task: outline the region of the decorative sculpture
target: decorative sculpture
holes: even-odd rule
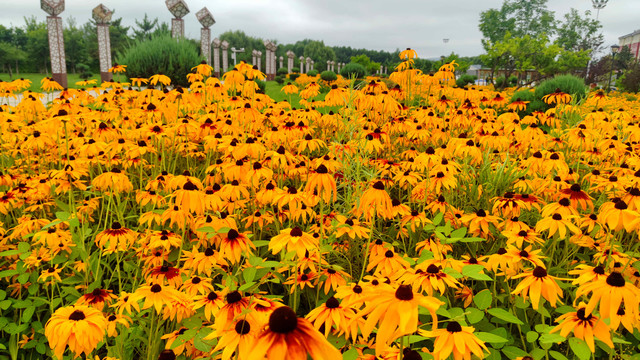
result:
[[[99,57],[101,81],[104,82],[112,80],[112,74],[108,71],[112,67],[110,41],[109,25],[114,11],[106,8],[102,3],[93,9],[92,14],[92,18],[96,21],[97,27],[97,34]]]
[[[63,34],[63,27],[62,20],[58,15],[65,10],[64,0],[41,0],[41,8],[48,13],[47,20],[48,37],[49,43],[51,63],[52,75],[53,79],[66,89],[67,86],[67,78],[65,54]]]

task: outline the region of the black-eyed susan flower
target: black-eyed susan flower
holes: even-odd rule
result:
[[[314,252],[318,248],[319,241],[311,235],[302,231],[298,226],[280,231],[280,234],[272,238],[269,242],[268,248],[275,254],[281,253],[284,248],[288,252],[295,252],[299,259],[305,257],[305,252]]]
[[[541,297],[545,299],[550,303],[552,307],[556,307],[556,303],[561,303],[560,299],[563,295],[562,290],[556,282],[557,278],[548,274],[546,269],[541,266],[537,266],[533,271],[520,274],[512,277],[515,279],[523,278],[517,286],[511,293],[515,295],[521,295],[525,299],[530,296],[533,309],[537,310],[539,306]]]
[[[556,319],[560,324],[550,330],[551,333],[559,332],[561,336],[566,337],[571,333],[577,338],[584,340],[587,344],[590,350],[595,353],[595,338],[612,348],[614,347],[611,337],[610,328],[604,322],[594,315],[586,312],[586,304],[580,303],[577,311],[564,314]]]
[[[449,321],[445,329],[438,329],[430,331],[426,331],[420,330],[419,333],[423,336],[435,338],[433,354],[435,360],[447,359],[452,355],[455,360],[470,359],[472,354],[479,358],[484,358],[484,352],[489,350],[485,344],[474,334],[475,328],[472,327],[462,326],[456,321]]]
[[[591,294],[587,305],[585,308],[585,314],[591,314],[597,307],[602,319],[607,319],[613,317],[622,305],[629,312],[635,316],[638,314],[640,301],[640,290],[632,284],[626,281],[623,275],[617,271],[613,271],[605,278],[601,278],[579,286],[576,292],[576,297],[578,298],[583,295]]]
[[[378,355],[392,342],[399,337],[417,332],[419,306],[427,309],[431,315],[434,330],[437,326],[437,320],[436,311],[444,302],[430,296],[424,296],[419,293],[414,292],[411,285],[400,285],[395,288],[391,287],[373,291],[362,299],[366,302],[365,308],[359,311],[355,319],[366,316],[366,321],[360,328],[362,335],[366,338],[370,335],[376,325],[378,325],[375,348]]]
[[[341,353],[323,337],[321,333],[316,330],[309,321],[303,318],[298,318],[294,311],[290,307],[283,306],[274,310],[271,314],[269,318],[268,326],[258,335],[251,354],[256,358],[265,358],[269,360],[278,360],[282,359],[299,360],[306,360],[308,356],[315,360],[327,360],[338,359],[342,357]]]
[[[107,327],[107,321],[102,312],[93,308],[82,305],[76,305],[57,309],[52,315],[45,325],[45,335],[54,354],[58,359],[62,359],[67,345],[76,358],[83,353],[87,356],[91,353],[104,338]]]

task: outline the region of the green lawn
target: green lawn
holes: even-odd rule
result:
[[[42,91],[40,87],[42,79],[48,76],[52,76],[49,74],[27,73],[23,73],[19,74],[13,74],[13,80],[21,78],[31,80],[32,84],[28,90],[36,92],[40,92]],[[82,81],[78,74],[68,74],[68,88],[79,88],[81,87],[74,84],[77,82]],[[11,80],[8,73],[0,73],[0,80],[7,82]],[[100,83],[99,75],[96,75],[90,78],[97,80],[97,85],[101,84]]]
[[[266,94],[276,101],[290,100],[292,107],[300,108],[301,106],[299,102],[300,98],[298,94],[287,95],[280,91],[283,86],[274,81],[268,81],[266,85]],[[43,78],[51,75],[32,73],[26,73],[24,74],[13,74],[13,79],[23,78],[31,80],[32,84],[28,90],[36,92],[41,92],[40,84]],[[78,74],[68,74],[68,84],[69,88],[79,88],[81,87],[74,84],[82,80]],[[5,81],[11,81],[8,73],[0,73],[0,80]],[[323,100],[326,93],[321,93],[314,99],[317,101]],[[97,80],[97,85],[100,84],[99,76],[95,76],[91,78]]]
[[[301,98],[298,94],[293,94],[290,96],[285,94],[280,90],[283,86],[274,81],[266,81],[266,94],[272,98],[273,100],[278,102],[285,100],[291,102],[291,106],[296,108],[300,108],[301,106],[299,102]],[[326,92],[322,92],[314,98],[317,101],[321,101],[325,98]]]

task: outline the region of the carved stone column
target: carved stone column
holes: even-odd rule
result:
[[[107,8],[102,3],[93,9],[92,13],[92,17],[96,22],[100,69],[101,81],[106,82],[112,80],[112,74],[108,70],[112,67],[110,41],[109,24],[111,20],[113,12]]]
[[[165,2],[168,9],[174,16],[171,23],[173,28],[171,29],[173,38],[184,38],[184,21],[182,18],[190,12],[186,4],[183,0],[166,0]]]
[[[220,49],[221,43],[220,39],[216,38],[215,38],[212,43],[213,49],[213,64],[214,74],[216,77],[220,77],[221,72],[220,71]]]
[[[222,55],[222,67],[221,74],[222,74],[226,72],[229,66],[228,59],[228,52],[229,44],[226,40],[221,43]]]
[[[202,26],[201,33],[201,54],[205,57],[207,64],[211,65],[212,61],[211,56],[211,32],[210,27],[215,24],[215,20],[212,15],[206,7],[204,7],[196,13],[196,17],[203,27]]]
[[[50,15],[47,18],[48,39],[49,43],[51,63],[52,75],[53,79],[66,89],[67,86],[67,76],[65,54],[63,32],[63,26],[62,19],[58,15],[65,10],[64,0],[41,0],[41,8]]]

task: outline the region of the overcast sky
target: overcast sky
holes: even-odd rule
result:
[[[205,6],[210,10],[217,22],[211,29],[213,37],[228,30],[242,30],[252,36],[277,40],[281,43],[290,43],[307,38],[324,41],[327,45],[392,51],[409,47],[416,49],[420,58],[436,58],[444,54],[455,52],[463,56],[470,56],[482,53],[481,36],[478,26],[480,12],[490,8],[499,8],[503,0],[394,0],[186,0],[190,13],[185,16],[186,37],[199,39],[200,27],[194,13]],[[618,37],[630,33],[639,28],[640,0],[612,0],[600,13],[606,47],[616,42]],[[169,23],[172,17],[163,0],[103,0],[102,4],[111,9],[115,9],[114,18],[122,17],[124,26],[135,25],[134,19],[141,19],[146,12],[151,19],[156,18]],[[45,20],[46,14],[40,7],[40,1],[34,0],[19,1],[1,0],[0,24],[23,26],[25,16],[35,15],[38,20]],[[92,0],[66,0],[66,9],[61,15],[65,20],[72,16],[80,25],[89,20],[92,8],[101,2]],[[592,9],[591,0],[549,0],[549,6],[558,20],[573,7],[582,12]],[[443,43],[445,38],[449,39],[448,43]]]

